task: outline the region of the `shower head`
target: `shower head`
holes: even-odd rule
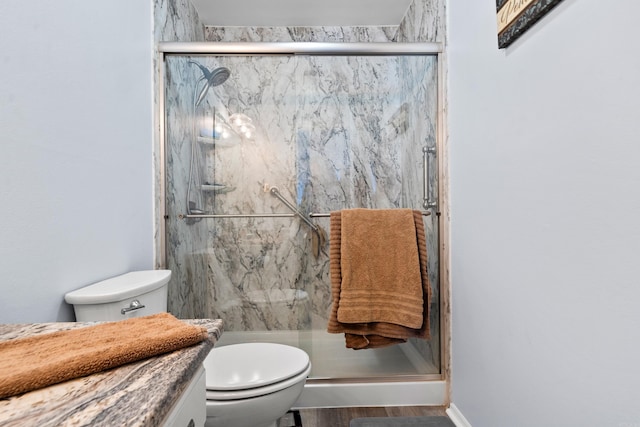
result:
[[[205,82],[196,99],[195,104],[196,108],[203,101],[210,87],[214,87],[219,85],[225,82],[229,78],[230,74],[230,70],[225,67],[219,67],[211,71],[202,65],[194,61],[189,60],[189,63],[198,66],[203,74],[202,80]]]

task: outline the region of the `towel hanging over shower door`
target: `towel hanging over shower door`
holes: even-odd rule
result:
[[[425,231],[421,212],[408,209],[351,209],[331,213],[330,232],[330,267],[333,304],[328,326],[328,333],[345,333],[346,347],[355,349],[376,348],[404,342],[411,337],[429,339],[429,308],[431,293],[427,271],[427,259]]]

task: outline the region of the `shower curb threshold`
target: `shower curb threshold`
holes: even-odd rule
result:
[[[300,397],[293,406],[297,409],[308,408],[370,407],[375,406],[441,406],[446,404],[446,381],[438,381],[384,382],[344,383],[307,383]]]

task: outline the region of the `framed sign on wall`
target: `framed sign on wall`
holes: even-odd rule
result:
[[[562,0],[496,0],[497,12],[497,21],[498,43],[499,48],[505,48],[508,46],[530,28],[533,24],[539,20]]]

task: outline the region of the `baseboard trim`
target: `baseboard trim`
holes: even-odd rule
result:
[[[457,427],[472,427],[468,420],[464,416],[460,411],[455,404],[451,403],[448,409],[446,409],[446,413],[455,425]]]

